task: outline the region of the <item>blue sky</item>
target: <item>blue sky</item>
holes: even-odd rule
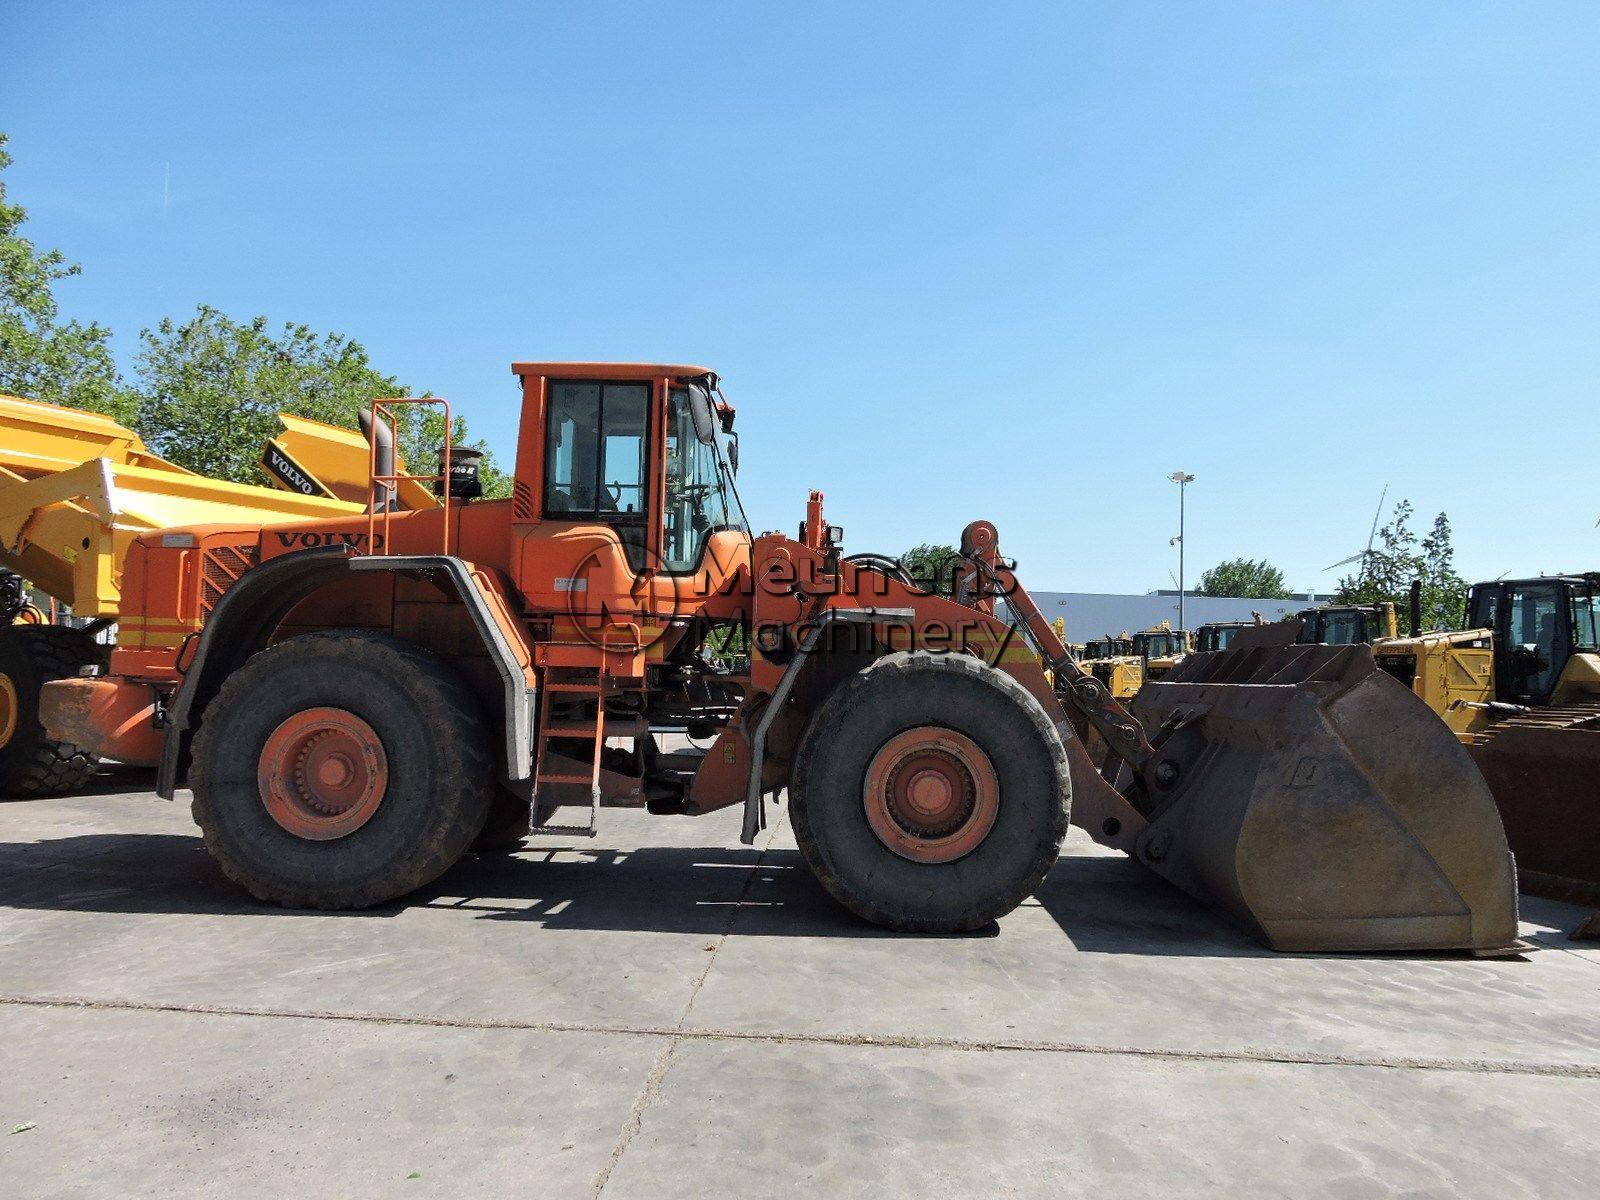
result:
[[[1171,470],[1189,470],[1189,572],[1234,555],[1269,558],[1299,587],[1330,587],[1327,565],[1361,548],[1381,489],[1454,520],[1460,570],[1470,578],[1600,567],[1600,492],[1593,466],[1600,415],[1600,5],[1346,3],[1322,4],[573,4],[567,5],[7,4],[1,17],[0,127],[12,133],[11,195],[31,209],[30,236],[85,263],[60,293],[67,313],[108,323],[130,364],[140,328],[208,302],[241,319],[259,313],[356,336],[383,370],[450,398],[509,460],[515,425],[514,358],[618,358],[700,362],[722,373],[743,430],[742,492],[756,528],[793,528],[815,486],[855,551],[954,540],[969,519],[994,519],[1025,580],[1042,589],[1120,591],[1170,586],[1177,501]]]

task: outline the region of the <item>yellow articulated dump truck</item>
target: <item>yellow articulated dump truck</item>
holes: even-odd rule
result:
[[[39,719],[40,691],[46,681],[104,669],[110,647],[104,640],[119,621],[124,559],[133,539],[149,531],[198,524],[255,528],[267,523],[360,513],[365,503],[339,494],[351,478],[367,488],[369,450],[360,434],[285,416],[285,433],[268,445],[315,463],[334,484],[312,475],[308,487],[294,486],[266,467],[283,486],[272,488],[220,481],[199,475],[153,454],[135,433],[106,416],[0,395],[0,567],[10,574],[0,582],[0,781],[0,797],[59,795],[75,790],[98,770],[99,757],[70,741],[47,737]],[[117,730],[115,758],[152,764],[160,753],[161,718],[152,698],[151,705],[119,714],[83,714]],[[182,635],[150,619],[118,628],[119,640],[173,645]],[[69,609],[81,626],[44,623],[22,581]]]

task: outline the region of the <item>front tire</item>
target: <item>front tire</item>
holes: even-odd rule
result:
[[[828,892],[848,909],[877,924],[904,931],[949,932],[978,929],[1011,911],[1038,886],[1058,856],[1069,823],[1070,783],[1065,747],[1041,705],[1012,678],[971,657],[918,652],[890,654],[839,684],[818,709],[800,743],[790,781],[790,815],[801,854]]]
[[[229,877],[263,900],[289,907],[347,909],[381,904],[433,881],[461,857],[484,827],[496,789],[487,726],[476,698],[454,672],[415,646],[384,635],[341,629],[293,638],[257,653],[229,678],[207,707],[192,747],[193,814],[209,850]]]

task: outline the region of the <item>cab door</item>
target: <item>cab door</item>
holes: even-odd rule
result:
[[[1501,700],[1535,706],[1546,706],[1572,647],[1565,606],[1565,590],[1560,584],[1534,581],[1506,585],[1500,600],[1497,634],[1496,669],[1501,681]]]

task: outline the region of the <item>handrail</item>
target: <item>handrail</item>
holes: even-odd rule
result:
[[[400,482],[438,483],[442,512],[442,554],[450,555],[452,440],[452,415],[448,401],[439,397],[374,399],[371,406],[372,428],[369,449],[368,547],[372,554],[388,554],[394,501]],[[442,408],[444,432],[441,473],[419,474],[398,472],[398,417],[395,409],[402,406],[433,406]],[[389,473],[380,474],[378,466],[379,421],[387,420],[391,445],[395,450]],[[378,540],[379,484],[385,497],[382,507],[382,541]]]

